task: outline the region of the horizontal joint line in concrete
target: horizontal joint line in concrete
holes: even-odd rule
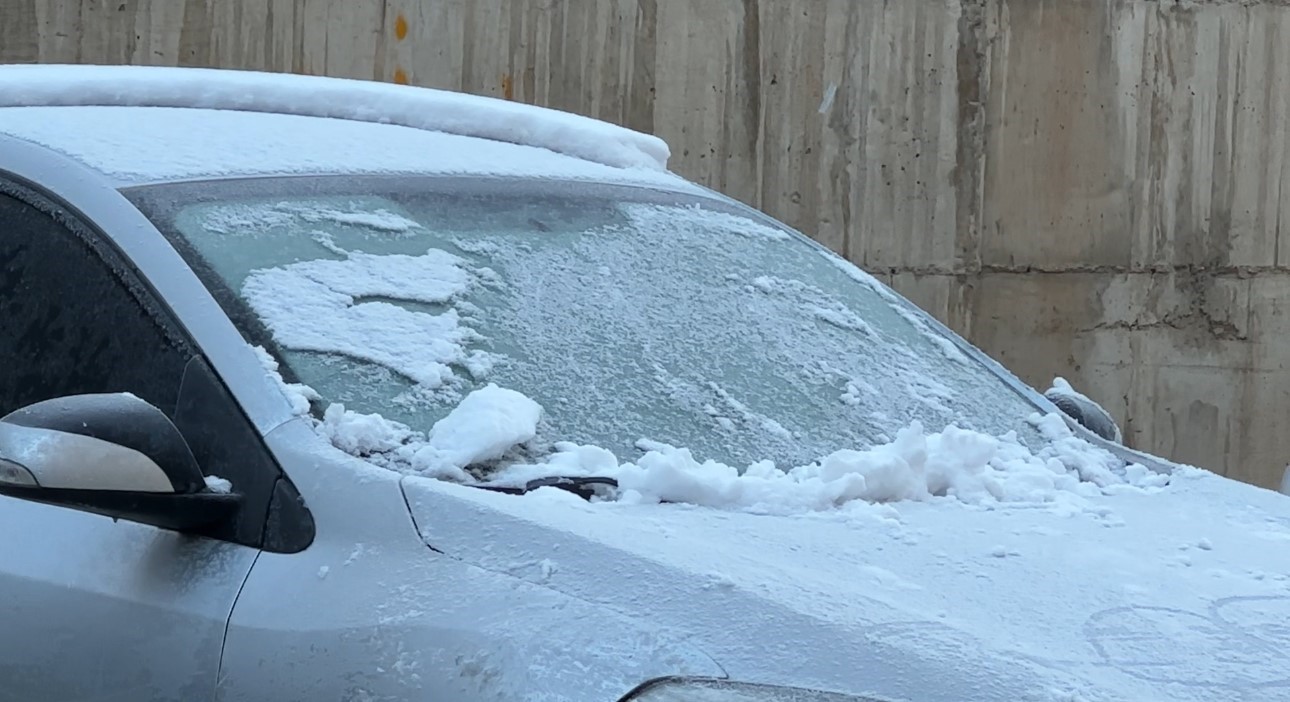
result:
[[[864,266],[871,274],[894,276],[899,275],[967,277],[985,274],[1027,274],[1060,275],[1110,274],[1127,275],[1167,275],[1171,274],[1200,275],[1245,278],[1269,274],[1290,274],[1290,267],[1280,266],[1240,266],[1226,265],[1222,266],[1187,264],[1147,266],[1121,266],[1075,265],[1059,267],[1020,265],[986,265],[970,268],[951,268],[940,266],[884,267]]]

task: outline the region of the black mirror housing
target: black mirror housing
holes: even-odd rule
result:
[[[169,478],[176,494],[189,494],[203,491],[205,484],[201,470],[181,433],[162,411],[130,393],[67,396],[37,403],[17,410],[1,418],[0,422],[36,429],[42,429],[98,439],[114,445],[135,450],[153,461]]]
[[[180,531],[198,529],[233,516],[242,501],[237,494],[219,494],[207,491],[204,476],[181,432],[161,410],[130,394],[119,393],[70,396],[36,403],[13,412],[0,420],[0,494]],[[31,452],[27,447],[38,444],[43,448]]]

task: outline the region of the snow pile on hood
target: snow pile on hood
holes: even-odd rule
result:
[[[329,405],[316,429],[335,447],[350,454],[401,472],[460,482],[474,482],[475,478],[465,469],[484,465],[503,458],[512,450],[535,439],[542,412],[540,405],[520,393],[491,384],[470,393],[447,415],[434,424],[425,436],[398,422],[388,420],[379,415],[354,412],[337,403]]]
[[[689,450],[645,440],[638,445],[647,452],[636,461],[619,464],[612,453],[596,447],[556,444],[557,453],[541,464],[514,466],[500,472],[495,480],[530,479],[553,473],[564,475],[602,475],[617,478],[621,492],[619,501],[641,503],[673,502],[769,514],[790,514],[837,509],[850,502],[881,503],[927,500],[944,497],[968,504],[1079,502],[1083,498],[1120,490],[1164,486],[1170,478],[1136,464],[1125,468],[1121,460],[1075,436],[1059,415],[1035,415],[1030,419],[1051,442],[1035,452],[1020,443],[1012,433],[998,437],[950,426],[938,432],[927,432],[917,421],[899,431],[893,441],[862,450],[842,449],[810,464],[783,470],[766,460],[741,469],[713,461],[698,461]]]
[[[523,445],[535,438],[543,409],[537,403],[520,393],[490,384],[467,395],[447,416],[435,423],[428,435],[424,446],[412,456],[420,472],[451,475],[465,467],[500,459],[515,446]]]
[[[490,384],[471,393],[425,435],[374,414],[355,413],[333,403],[316,425],[320,434],[342,451],[402,473],[465,483],[486,479],[490,485],[513,485],[548,476],[604,476],[618,481],[620,502],[641,503],[671,502],[769,514],[793,514],[836,509],[852,502],[883,503],[947,498],[973,505],[1011,503],[1079,505],[1083,497],[1166,485],[1170,478],[1139,465],[1126,466],[1112,454],[1077,437],[1058,414],[1030,417],[1048,442],[1035,452],[1021,443],[1013,432],[997,437],[952,426],[928,433],[917,421],[899,431],[893,441],[866,449],[841,449],[809,464],[784,470],[765,460],[742,469],[711,460],[699,462],[690,450],[642,439],[637,446],[645,452],[636,462],[620,462],[612,452],[599,447],[560,442],[538,462],[523,462],[522,457],[537,435],[543,407],[521,393]],[[497,468],[508,455],[514,460]]]

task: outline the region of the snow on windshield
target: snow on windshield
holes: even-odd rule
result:
[[[648,204],[562,197],[467,198],[429,195],[410,197],[269,198],[198,205],[178,215],[180,228],[272,332],[290,367],[327,401],[424,429],[442,417],[469,391],[488,381],[524,393],[550,409],[538,435],[548,442],[565,440],[608,447],[624,460],[636,455],[641,438],[688,447],[702,458],[740,464],[771,460],[787,465],[809,460],[840,446],[863,447],[892,439],[895,429],[911,423],[1028,434],[1020,419],[1034,407],[967,359],[862,272],[836,268],[836,259],[758,220],[705,206]]]
[[[204,213],[203,226],[209,232],[222,235],[246,235],[253,236],[267,227],[291,225],[297,221],[312,224],[334,223],[349,224],[380,232],[395,233],[405,233],[420,228],[418,223],[399,214],[385,209],[359,210],[322,207],[306,207],[296,203],[282,202],[270,207],[248,208],[244,206],[220,204],[214,204]]]
[[[488,475],[489,484],[516,485],[547,476],[612,477],[619,483],[618,501],[632,503],[681,503],[766,514],[789,515],[836,509],[851,502],[884,503],[947,498],[975,506],[1002,503],[1043,504],[1075,514],[1083,509],[1079,498],[1168,485],[1170,477],[1122,460],[1076,436],[1059,415],[1032,414],[1028,419],[1049,441],[1036,451],[1020,443],[1013,432],[998,437],[953,426],[929,432],[917,421],[897,431],[893,441],[860,450],[843,448],[804,465],[782,468],[767,460],[741,467],[710,460],[701,462],[687,449],[645,440],[637,442],[643,453],[636,461],[620,462],[612,451],[596,446],[556,441],[552,452],[536,462],[515,461]],[[333,404],[317,427],[337,448],[399,472],[471,484],[479,479],[464,468],[520,452],[536,435],[543,408],[525,395],[490,384],[471,393],[426,434],[373,414],[360,414]]]
[[[421,192],[411,196],[265,199],[195,206],[178,215],[180,229],[268,328],[281,356],[302,384],[285,389],[299,412],[319,407],[318,430],[340,449],[392,470],[456,481],[516,481],[553,474],[608,475],[620,481],[622,500],[673,501],[774,512],[826,509],[855,500],[884,502],[945,496],[970,502],[1039,500],[1155,478],[1078,442],[1056,418],[1037,418],[1033,404],[963,354],[868,276],[782,231],[744,217],[705,207],[521,195],[466,197]]]
[[[312,260],[254,272],[246,281],[242,292],[279,343],[294,350],[336,354],[377,364],[397,373],[432,391],[453,380],[452,364],[482,373],[488,364],[486,352],[467,353],[465,346],[478,335],[462,324],[455,308],[439,314],[406,309],[395,302],[442,304],[464,291],[468,280],[455,255],[431,249],[421,256],[352,254],[345,260]]]

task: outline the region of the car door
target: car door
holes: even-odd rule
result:
[[[0,678],[0,700],[13,702],[211,700],[218,675],[225,627],[240,588],[259,551],[252,543],[263,528],[270,486],[241,529],[252,538],[187,535],[65,508],[0,496]],[[37,401],[81,393],[131,392],[166,412],[184,433],[205,473],[215,461],[228,460],[238,441],[225,441],[211,428],[227,427],[244,437],[249,426],[227,394],[206,392],[216,400],[195,402],[193,388],[210,387],[213,376],[184,331],[107,239],[56,202],[33,188],[0,179],[0,416]],[[256,466],[260,457],[243,454],[237,465]]]

